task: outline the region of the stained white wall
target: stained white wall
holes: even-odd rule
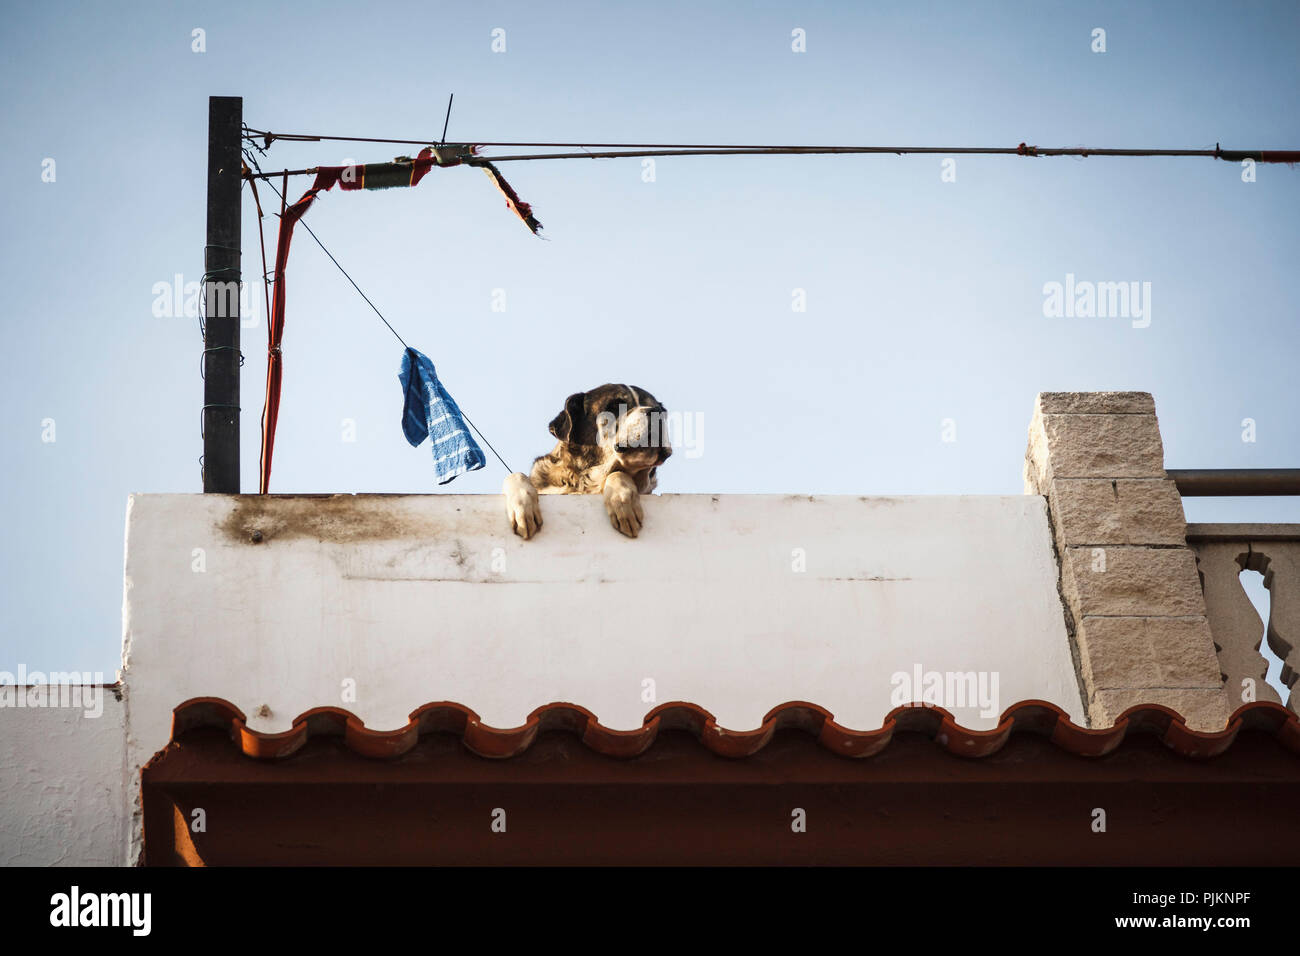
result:
[[[876,729],[891,708],[892,674],[916,670],[997,673],[1000,710],[1024,698],[1047,698],[1084,722],[1064,624],[1044,501],[1040,496],[838,497],[669,495],[645,500],[646,525],[639,540],[624,539],[609,525],[599,496],[544,497],[542,534],[528,543],[512,535],[497,496],[295,496],[141,495],[129,502],[123,675],[131,688],[128,769],[132,773],[168,740],[172,707],[192,696],[220,696],[240,706],[258,731],[285,731],[295,716],[318,705],[346,706],[376,730],[403,726],[414,707],[445,699],[471,706],[489,726],[516,727],[539,705],[563,700],[586,706],[608,727],[636,728],[654,704],[644,699],[646,680],[654,681],[654,702],[690,701],[710,710],[725,728],[752,730],[773,706],[793,699],[818,703],[853,729]],[[971,728],[996,725],[974,707],[951,708]],[[356,701],[342,696],[348,681],[355,683]]]
[[[0,866],[109,866],[122,864],[126,830],[125,743],[125,708],[111,688],[90,688],[102,699],[102,706],[50,707],[50,687],[31,688],[8,686],[3,689],[4,706],[0,708]],[[25,697],[24,703],[37,706],[16,706],[19,693]],[[88,702],[78,687],[76,701]]]

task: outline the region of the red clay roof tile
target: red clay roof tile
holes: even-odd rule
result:
[[[261,759],[289,757],[314,736],[342,736],[348,748],[363,756],[382,759],[398,757],[410,750],[425,733],[452,733],[461,737],[468,750],[487,758],[510,758],[524,752],[540,732],[560,730],[575,734],[592,750],[611,757],[632,759],[650,747],[660,730],[687,730],[714,754],[734,758],[748,757],[762,749],[778,729],[800,729],[814,736],[828,751],[851,758],[871,757],[886,748],[896,731],[925,733],[951,753],[976,759],[999,751],[1014,732],[1048,735],[1054,744],[1080,757],[1101,757],[1119,748],[1130,733],[1156,734],[1174,751],[1189,758],[1211,758],[1228,750],[1242,728],[1269,730],[1283,747],[1300,755],[1300,718],[1274,702],[1254,702],[1237,709],[1223,731],[1208,733],[1191,730],[1174,710],[1158,705],[1135,706],[1124,712],[1110,729],[1086,729],[1073,724],[1063,710],[1045,701],[1027,700],[1007,708],[995,729],[981,731],[961,727],[944,708],[928,705],[895,708],[876,731],[857,731],[841,726],[826,709],[804,702],[789,702],[772,709],[755,730],[734,731],[719,726],[711,713],[692,703],[668,702],[648,712],[640,729],[624,731],[604,727],[589,710],[567,702],[539,706],[519,728],[495,728],[482,723],[475,711],[454,702],[431,702],[414,710],[406,726],[390,731],[372,731],[347,710],[333,707],[314,708],[297,717],[288,731],[270,734],[248,729],[244,713],[221,698],[192,698],[174,709],[172,740],[199,726],[224,727],[246,755]]]

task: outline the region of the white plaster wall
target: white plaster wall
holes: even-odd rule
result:
[[[25,688],[8,685],[4,690],[5,707],[0,707],[0,867],[60,865],[105,866],[122,864],[127,817],[124,778],[125,709],[112,688],[93,688],[102,698],[102,714],[90,717],[99,707],[15,706],[18,693],[44,706],[49,703],[50,687]]]
[[[626,540],[609,525],[600,496],[543,496],[544,529],[529,543],[512,535],[497,496],[300,496],[138,495],[128,505],[123,677],[129,685],[128,771],[134,788],[140,766],[168,741],[172,708],[191,696],[220,696],[240,706],[258,731],[285,731],[297,714],[321,705],[347,706],[373,729],[396,729],[422,703],[447,699],[473,708],[489,726],[516,727],[539,705],[563,700],[587,707],[608,727],[634,729],[654,704],[643,700],[643,680],[655,681],[655,702],[689,701],[709,709],[727,729],[753,729],[773,706],[793,699],[815,702],[855,729],[877,729],[891,706],[891,674],[915,670],[998,672],[1001,709],[1025,698],[1044,698],[1084,721],[1057,589],[1057,574],[1043,497],[828,497],[670,495],[648,498],[642,537]],[[953,710],[967,727],[995,726],[971,707]],[[356,681],[356,702],[341,698],[344,680]],[[791,570],[801,548],[807,571]]]
[[[447,698],[471,706],[492,726],[516,726],[538,705],[562,699],[591,708],[607,726],[635,728],[651,705],[642,700],[642,680],[655,679],[658,701],[687,700],[706,707],[731,729],[753,728],[771,706],[796,698],[822,704],[852,727],[875,728],[890,708],[890,674],[913,669],[1000,671],[1003,700],[1044,697],[1081,716],[1042,497],[1035,496],[896,497],[892,498],[674,495],[646,500],[646,528],[636,541],[611,529],[598,496],[543,497],[545,529],[530,543],[511,535],[497,496],[309,496],[236,499],[228,496],[148,495],[133,497],[129,510],[124,675],[131,688],[131,728],[151,754],[165,743],[169,710],[191,695],[225,696],[250,715],[266,704],[272,716],[250,720],[256,730],[283,730],[304,709],[340,702],[341,681],[355,679],[359,698],[351,708],[373,728],[397,728],[420,703]],[[959,713],[968,726],[993,726],[997,721]],[[792,571],[794,549],[803,549],[807,571]],[[248,528],[263,532],[263,543],[248,541]]]

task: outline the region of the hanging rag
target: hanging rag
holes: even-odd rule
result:
[[[522,200],[511,186],[500,173],[496,166],[489,161],[484,161],[480,164],[488,176],[506,199],[507,207],[525,223],[534,235],[539,235],[543,225],[536,218],[530,205]]]
[[[399,379],[405,394],[401,428],[412,447],[417,447],[426,439],[430,437],[436,478],[439,484],[446,484],[462,474],[484,467],[486,457],[470,433],[462,413],[456,403],[437,378],[434,366],[429,358],[415,349],[409,348],[404,351]]]

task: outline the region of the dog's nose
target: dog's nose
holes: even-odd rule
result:
[[[671,447],[666,444],[660,447],[658,457],[658,462],[662,463],[667,460],[667,458],[671,456],[672,452]]]

